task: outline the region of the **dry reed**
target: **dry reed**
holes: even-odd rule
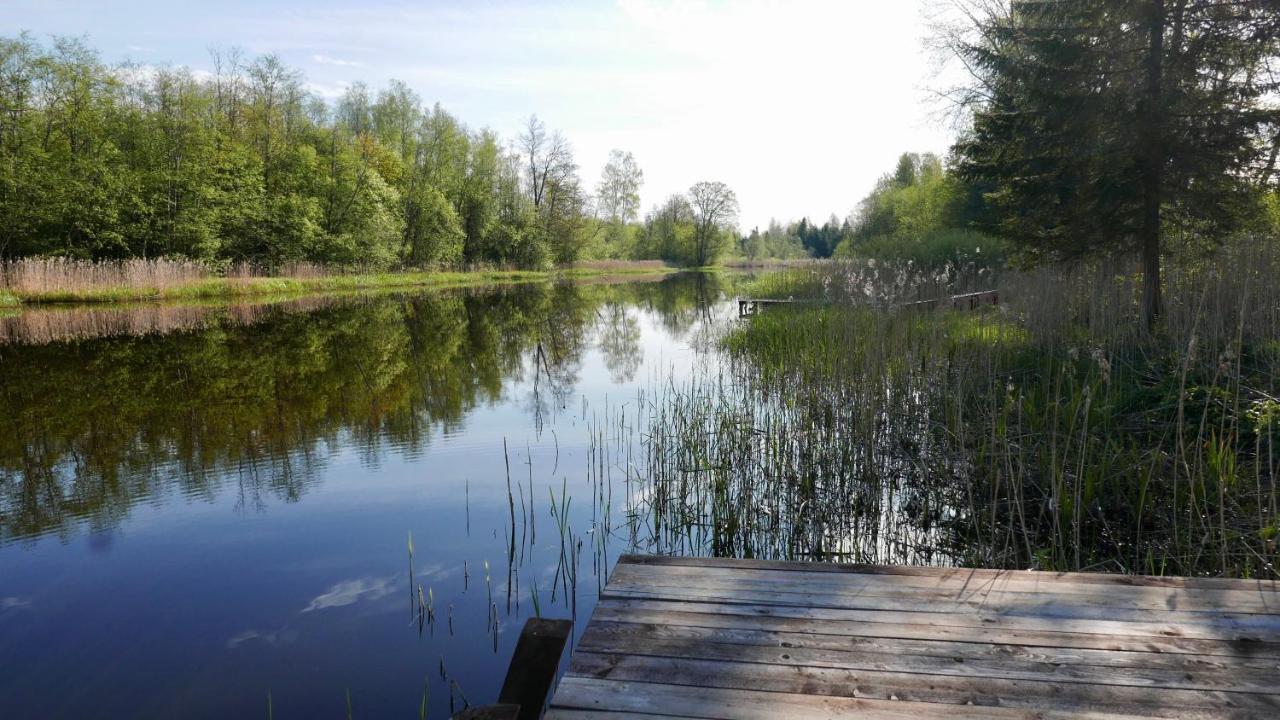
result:
[[[60,257],[32,257],[0,263],[0,288],[8,289],[21,294],[48,295],[127,288],[147,288],[159,292],[207,279],[213,275],[206,265],[194,261],[163,258],[98,262]]]

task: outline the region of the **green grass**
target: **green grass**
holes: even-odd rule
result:
[[[462,287],[547,281],[559,278],[585,279],[616,275],[639,276],[671,273],[673,269],[662,267],[637,267],[604,269],[578,268],[545,271],[535,270],[494,270],[414,272],[338,275],[304,278],[269,277],[259,278],[212,278],[166,288],[144,286],[99,288],[68,291],[27,292],[17,291],[0,291],[0,307],[22,304],[75,303],[116,303],[146,301],[219,299],[256,296],[286,296],[311,293],[377,289]]]

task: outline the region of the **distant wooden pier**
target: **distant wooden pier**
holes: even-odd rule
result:
[[[944,308],[973,310],[986,305],[998,305],[1000,301],[999,292],[995,289],[950,296],[903,303],[903,307],[926,309]],[[773,306],[797,304],[812,304],[823,302],[817,299],[801,298],[772,299],[768,298],[741,298],[737,299],[739,317],[746,317],[757,314],[767,308]]]
[[[900,720],[991,718],[1280,718],[1280,589],[1274,581],[952,569],[628,556],[619,560],[545,716],[559,720],[653,718],[894,718]]]
[[[1000,301],[999,292],[995,290],[988,290],[905,303],[905,307],[914,307],[928,309],[943,307],[972,310],[987,305],[998,305]]]
[[[757,314],[766,308],[772,306],[798,304],[813,304],[820,301],[812,299],[797,299],[791,298],[781,299],[759,298],[738,298],[738,313],[739,317],[744,317]]]

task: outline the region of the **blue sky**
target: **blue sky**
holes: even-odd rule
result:
[[[609,0],[565,2],[246,1],[203,2],[171,1],[0,0],[0,34],[85,35],[107,61],[209,68],[209,46],[240,47],[249,55],[273,53],[304,72],[313,92],[332,98],[357,79],[377,89],[393,77],[407,82],[429,103],[438,102],[473,128],[491,127],[510,140],[532,112],[571,138],[585,183],[592,188],[611,147],[632,151],[646,173],[642,199],[646,208],[701,179],[724,180],[739,193],[744,229],[776,219],[846,215],[904,150],[944,152],[953,134],[929,99],[932,64],[921,43],[926,31],[922,0],[674,2],[667,0]]]

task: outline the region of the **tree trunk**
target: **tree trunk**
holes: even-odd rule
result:
[[[1164,0],[1150,0],[1149,41],[1148,56],[1146,60],[1146,91],[1142,109],[1142,126],[1145,131],[1144,153],[1141,160],[1142,190],[1142,213],[1138,239],[1141,247],[1143,270],[1143,287],[1142,310],[1144,325],[1149,330],[1153,328],[1162,310],[1160,267],[1161,243],[1160,213],[1163,157],[1162,98],[1162,79],[1163,41],[1165,21]]]
[[[1142,244],[1142,261],[1143,283],[1142,310],[1144,324],[1147,330],[1153,329],[1162,311],[1161,269],[1160,244],[1158,221],[1158,205],[1157,207],[1154,231],[1144,222]]]

